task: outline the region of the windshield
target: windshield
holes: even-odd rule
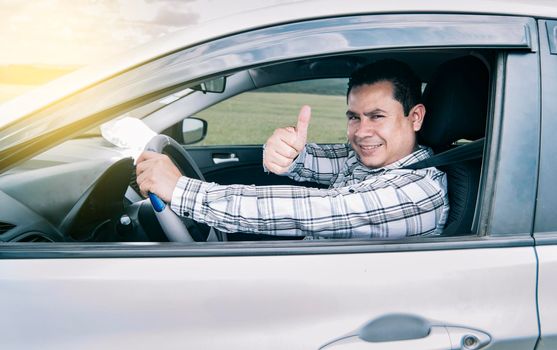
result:
[[[115,119],[133,118],[138,119],[142,119],[172,103],[194,92],[195,90],[187,88],[180,91],[176,92],[152,102],[148,103],[137,108],[129,112],[125,113]],[[86,138],[97,137],[102,136],[102,131],[103,126],[108,125],[114,121],[111,121],[92,128],[73,138]]]

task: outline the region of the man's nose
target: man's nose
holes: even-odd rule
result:
[[[361,119],[357,129],[356,130],[355,136],[360,137],[364,137],[373,136],[375,133],[375,128],[374,124],[369,118],[363,117]]]

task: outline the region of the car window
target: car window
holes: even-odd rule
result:
[[[364,21],[360,18],[355,18],[350,26],[345,27],[347,18],[340,18],[322,27],[294,26],[283,36],[276,38],[276,28],[270,28],[267,38],[265,30],[240,38],[244,44],[235,49],[232,44],[238,42],[238,38],[223,38],[207,47],[201,46],[169,55],[123,73],[34,114],[30,124],[18,134],[35,127],[33,123],[53,122],[51,126],[56,133],[40,136],[46,138],[67,137],[74,129],[62,130],[63,126],[81,129],[82,125],[74,125],[83,118],[89,118],[86,125],[92,125],[116,116],[142,104],[165,97],[170,93],[183,89],[198,81],[226,74],[230,79],[239,78],[237,88],[266,85],[263,78],[257,81],[258,75],[250,73],[275,74],[273,82],[302,79],[320,76],[346,76],[357,66],[380,59],[392,57],[406,61],[415,67],[425,81],[432,82],[432,72],[444,62],[448,62],[473,52],[482,62],[490,64],[491,71],[500,74],[495,81],[498,90],[489,98],[499,97],[507,103],[523,100],[502,94],[508,81],[522,81],[519,85],[526,87],[517,95],[529,96],[532,101],[540,101],[537,95],[528,93],[531,86],[539,86],[538,81],[529,81],[529,85],[522,83],[523,77],[518,73],[535,66],[537,56],[533,55],[523,59],[522,51],[508,61],[505,51],[494,51],[508,46],[515,50],[519,48],[536,52],[535,42],[522,34],[533,32],[518,29],[530,28],[527,20],[517,20],[517,30],[509,31],[507,18],[503,18],[497,35],[477,35],[485,31],[476,24],[486,20],[462,21],[466,24],[462,29],[459,21],[453,34],[447,36],[446,24],[456,20],[452,17],[435,17],[439,30],[431,31],[432,18],[402,20],[398,28],[392,18],[385,18],[385,24],[374,17]],[[308,142],[345,142],[345,97],[342,88],[337,94],[325,95],[308,89],[300,91],[284,90],[278,92],[267,89],[247,92],[205,109],[219,98],[227,98],[226,92],[213,99],[206,97],[212,94],[198,91],[175,101],[155,110],[146,118],[159,119],[168,126],[175,124],[187,116],[197,115],[209,121],[209,134],[203,145],[250,144],[262,144],[275,127],[295,124],[300,105],[309,104],[313,106],[313,116]],[[2,187],[22,201],[28,207],[50,219],[51,209],[56,212],[54,225],[71,219],[80,224],[78,214],[86,212],[88,202],[80,201],[82,195],[88,188],[95,189],[94,180],[75,182],[74,191],[69,191],[71,179],[82,179],[82,174],[95,175],[88,168],[80,167],[73,173],[74,168],[70,167],[71,171],[59,170],[62,175],[39,176],[35,173],[30,174],[26,181],[13,177]],[[530,181],[529,186],[521,184],[521,201],[508,200],[515,194],[505,189],[511,186],[511,180],[500,181],[494,191],[498,196],[491,196],[494,180],[508,167],[513,175],[519,170],[524,174],[532,168],[517,163],[510,155],[500,156],[497,147],[490,151],[487,172],[481,169],[482,164],[474,167],[477,175],[486,174],[478,196],[471,195],[466,207],[471,209],[464,214],[473,214],[476,198],[494,198],[491,202],[483,201],[480,208],[490,208],[482,211],[487,219],[475,226],[485,228],[484,233],[492,234],[491,226],[493,217],[500,221],[498,234],[527,232],[522,228],[530,223],[522,219],[523,225],[515,225],[520,219],[507,220],[509,204],[498,208],[495,204],[503,202],[512,204],[511,212],[518,213],[518,207],[526,204],[532,207],[534,202],[531,193],[535,185],[535,176],[524,177]],[[207,148],[198,163],[206,178],[216,174],[234,183],[254,184],[245,173],[274,182],[275,178],[264,173],[261,166],[261,149],[255,146],[222,151]],[[440,103],[454,109],[436,113],[443,121],[446,115],[462,121],[460,126],[478,125],[485,127],[485,121],[474,123],[470,120],[471,113],[464,113],[462,107],[469,107],[470,103]],[[497,115],[492,119],[497,121],[487,133],[483,130],[474,136],[498,135],[501,123],[510,123],[508,115],[518,119],[523,111],[506,105],[497,105],[493,104],[495,111],[505,111],[505,116]],[[123,169],[120,187],[102,182],[99,190],[94,193],[117,193],[111,189],[116,187],[127,193],[131,169]],[[92,214],[92,221],[103,223],[94,227],[91,240],[121,241],[120,232],[114,232],[114,238],[96,237],[97,227],[107,227],[105,218],[114,213],[104,213],[98,217]],[[42,227],[21,225],[17,232],[12,230],[9,240],[17,239],[16,235],[27,232],[56,230],[46,223]],[[518,139],[538,140],[539,134],[534,127],[536,118],[532,118],[527,134],[514,130],[502,129],[507,134],[512,131],[522,136]],[[335,37],[342,38],[328,46],[311,45],[312,40],[330,39],[329,35],[334,28]],[[28,154],[16,152],[15,145],[4,149],[5,158],[14,161]],[[514,143],[513,147],[521,147],[521,153],[531,153],[530,157],[538,157],[533,140],[531,148],[523,147],[523,142]],[[453,135],[447,132],[442,132],[436,127],[446,123],[431,123],[434,136]],[[54,202],[49,195],[55,188],[59,186],[56,192],[70,195],[54,197],[60,202]],[[183,103],[193,102],[195,96],[203,101],[192,104],[189,110],[182,108]],[[464,230],[454,230],[455,234],[461,235],[476,232],[468,227]],[[139,239],[158,242],[165,240],[157,238],[132,237],[128,240]],[[434,109],[427,102],[428,110],[426,121],[431,121]],[[514,34],[506,41],[497,41],[502,33]],[[231,50],[234,55],[245,58],[241,60],[226,60]],[[143,204],[138,204],[129,210],[130,215],[135,215]],[[91,150],[85,147],[80,149],[80,154],[90,157]],[[338,112],[326,113],[328,105],[338,106]],[[219,121],[221,130],[226,130],[231,139],[219,136]],[[93,196],[94,204],[101,203],[106,206],[104,198]],[[123,195],[116,195],[112,202],[121,205]],[[452,91],[442,87],[431,87],[434,92]],[[393,36],[384,35],[384,29],[394,28]],[[395,36],[401,30],[414,34],[410,36]],[[489,94],[489,75],[486,81],[484,97]],[[45,192],[30,191],[30,184],[36,184],[36,188]],[[440,139],[439,149],[450,146]],[[98,144],[88,143],[80,145],[100,148]],[[319,129],[323,131],[324,139],[317,137]],[[513,140],[515,135],[511,134],[502,141]],[[475,83],[473,88],[465,91],[480,91]],[[318,80],[315,85],[325,85],[325,80]],[[268,96],[276,99],[270,103],[265,103]],[[244,102],[233,109],[235,100]],[[497,162],[501,159],[506,160],[500,168]],[[408,23],[417,23],[416,27],[408,28]],[[296,51],[285,50],[295,44]],[[73,210],[69,218],[65,220],[68,210]],[[338,86],[346,85],[346,81],[341,79]],[[299,98],[280,99],[287,95]],[[498,145],[499,140],[494,137],[493,144]],[[74,211],[70,203],[78,203]],[[225,170],[235,171],[232,177]],[[42,182],[34,182],[37,178],[46,179]],[[142,201],[129,200],[133,205]],[[313,38],[311,32],[322,36]],[[536,105],[528,102],[528,109]],[[58,182],[51,181],[51,177],[57,178]],[[240,90],[230,89],[230,94]],[[276,52],[281,52],[284,56],[277,56]],[[250,170],[256,167],[260,173]],[[452,48],[463,47],[463,51]],[[113,212],[121,215],[122,210]],[[462,71],[454,68],[451,72]],[[220,48],[228,48],[221,53]],[[535,160],[526,164],[536,164]],[[115,223],[121,222],[117,216]],[[431,51],[432,46],[439,49]],[[470,98],[472,102],[480,99]],[[492,145],[488,142],[486,150]],[[486,193],[480,192],[487,187]],[[129,221],[123,216],[124,223]],[[445,47],[452,50],[440,50]],[[456,182],[449,180],[449,185]],[[144,233],[138,229],[139,235]],[[234,118],[233,111],[238,117]]]
[[[276,128],[295,124],[299,108],[306,104],[312,106],[312,118],[307,141],[318,143],[337,143],[346,141],[346,120],[344,116],[346,109],[346,93],[347,79],[317,79],[305,81],[280,84],[240,94],[204,110],[196,115],[208,122],[208,129],[206,138],[195,145],[244,145],[263,144]]]

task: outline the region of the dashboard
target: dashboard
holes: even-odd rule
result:
[[[155,216],[150,202],[141,197],[135,179],[135,172],[133,162],[129,152],[110,144],[101,137],[70,140],[0,175],[0,242],[164,242],[169,241]],[[187,218],[181,218],[195,241],[201,242],[206,241],[210,229],[206,225],[197,223]],[[236,232],[227,236],[229,241],[238,241],[294,239],[290,236],[279,236]]]
[[[138,217],[129,217],[137,214],[142,203],[141,197],[129,186],[135,176],[132,157],[115,156],[107,158],[95,157],[88,153],[89,159],[68,162],[58,159],[48,162],[43,159],[37,159],[0,177],[0,242],[106,242],[144,239],[147,237],[135,237],[132,228],[134,219],[137,223]]]

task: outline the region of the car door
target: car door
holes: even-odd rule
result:
[[[215,146],[191,147],[185,148],[199,166],[202,173],[207,181],[214,182],[221,184],[242,184],[265,185],[276,185],[281,184],[290,185],[296,182],[286,177],[283,177],[272,174],[266,174],[262,165],[263,153],[262,145],[213,145]]]
[[[457,349],[461,348],[534,349],[539,334],[536,301],[537,263],[532,234],[537,185],[539,141],[540,90],[539,57],[535,21],[531,18],[418,14],[343,17],[282,25],[258,32],[253,37],[248,33],[237,34],[233,42],[251,43],[249,39],[264,39],[276,53],[276,45],[293,43],[300,51],[289,57],[371,49],[453,48],[457,46],[491,48],[497,51],[497,63],[493,71],[490,116],[474,235],[449,237],[411,238],[398,241],[341,240],[290,242],[231,242],[189,244],[13,244],[0,246],[0,293],[3,303],[0,319],[0,347],[8,349],[117,349],[249,348],[285,349]],[[317,48],[309,44],[325,39],[335,44]],[[262,60],[265,46],[250,59]],[[270,60],[285,59],[274,55]]]

